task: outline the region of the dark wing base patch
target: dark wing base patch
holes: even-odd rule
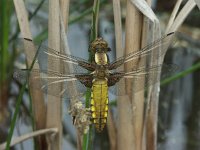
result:
[[[111,73],[108,78],[108,85],[109,87],[115,85],[118,81],[119,83],[119,81],[124,75],[124,73]]]
[[[76,78],[83,84],[87,87],[90,88],[92,87],[92,82],[93,78],[92,75],[75,75]]]

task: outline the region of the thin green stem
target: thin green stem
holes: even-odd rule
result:
[[[79,21],[85,17],[85,16],[89,15],[92,11],[92,7],[90,8],[89,8],[82,13],[80,13],[82,14],[74,18],[70,19],[69,24],[72,24]]]
[[[42,0],[38,5],[36,9],[34,11],[29,17],[29,21],[35,16],[42,6],[45,1],[46,0]]]
[[[10,148],[10,144],[12,137],[16,122],[17,116],[19,112],[20,107],[23,97],[22,99],[23,95],[23,94],[26,88],[27,80],[25,84],[24,83],[20,91],[19,96],[18,96],[16,105],[15,110],[12,121],[11,120],[11,124],[8,137],[7,140],[6,146],[6,150],[9,150]]]
[[[101,1],[98,0],[94,1],[94,4],[92,14],[93,14],[92,19],[91,33],[90,38],[90,42],[94,41],[95,40],[97,36],[98,22],[99,10],[100,2]]]
[[[100,0],[95,0],[93,5],[92,14],[92,22],[91,29],[90,42],[94,41],[96,39],[98,32],[97,34],[98,22],[98,17],[100,4]],[[93,131],[91,127],[91,125],[88,132],[88,133],[83,136],[83,145],[82,149],[85,150],[89,150],[91,149],[92,141],[92,137],[91,139],[93,132]],[[88,108],[90,105],[90,99],[91,91],[92,90],[88,89],[86,95],[86,107]],[[93,53],[92,55],[90,51],[89,52],[89,60],[90,62],[93,61]]]

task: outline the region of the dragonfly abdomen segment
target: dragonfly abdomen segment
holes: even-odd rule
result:
[[[105,79],[94,79],[92,88],[91,97],[91,105],[92,117],[92,121],[95,125],[96,128],[98,132],[101,132],[103,129],[105,125],[107,120],[108,110],[108,89],[107,80]]]

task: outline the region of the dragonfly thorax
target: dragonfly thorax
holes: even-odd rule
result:
[[[109,73],[106,65],[97,65],[97,67],[93,74],[94,76],[94,78],[102,79],[106,79],[109,75]]]
[[[95,63],[98,65],[106,65],[108,62],[108,58],[106,57],[108,57],[106,53],[102,52],[96,52],[95,55]]]

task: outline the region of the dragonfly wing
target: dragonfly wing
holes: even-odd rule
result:
[[[155,84],[161,80],[165,79],[168,77],[169,77],[174,74],[178,70],[178,66],[174,64],[164,64],[160,65],[154,66],[144,68],[146,67],[136,69],[129,72],[121,72],[121,78],[119,82],[117,82],[115,86],[111,87],[111,88],[110,92],[118,96],[127,95],[126,91],[128,91],[126,88],[126,83],[132,83],[132,84],[134,88],[131,90],[133,94],[139,92],[137,91],[145,90],[150,86]]]
[[[60,64],[64,66],[69,64],[73,64],[74,65],[79,66],[86,69],[86,70],[93,71],[95,70],[95,64],[93,64],[82,58],[73,56],[68,54],[64,53],[64,51],[60,52],[51,48],[48,47],[42,44],[35,44],[32,40],[24,38],[17,40],[18,46],[18,48],[23,49],[24,49],[24,45],[28,46],[29,48],[34,47],[34,49],[38,50],[39,51],[37,59],[39,62],[40,64],[40,62],[45,60],[47,63],[47,59],[49,56],[51,61],[50,63]],[[26,59],[31,59],[32,62],[32,58],[28,58]]]
[[[110,86],[114,86],[116,83],[120,81],[120,80],[124,75],[124,73],[122,72],[118,72],[114,73],[110,73],[109,77],[108,78],[108,84],[109,88]]]
[[[30,83],[32,87],[36,89],[41,90],[45,93],[51,95],[59,97],[70,98],[81,94],[85,92],[87,88],[80,82],[84,82],[81,80],[86,80],[85,83],[93,81],[92,80],[90,74],[64,74],[53,71],[48,70],[43,70],[33,69],[30,73],[31,79],[29,83]],[[27,80],[28,75],[28,71],[26,70],[16,70],[14,73],[13,77],[19,81],[23,83],[26,79]],[[80,76],[78,77],[82,79],[77,80],[79,79],[75,76]]]
[[[172,32],[153,42],[140,50],[133,52],[125,56],[123,56],[117,59],[109,64],[109,70],[117,69],[119,67],[123,64],[128,62],[140,59],[140,66],[144,66],[146,61],[145,61],[147,57],[151,55],[152,53],[157,52],[158,54],[158,58],[164,54],[171,43],[174,43],[174,39],[173,38],[175,34],[176,33]],[[158,59],[154,59],[153,62],[156,62],[157,60]],[[136,66],[135,67],[136,69]]]

